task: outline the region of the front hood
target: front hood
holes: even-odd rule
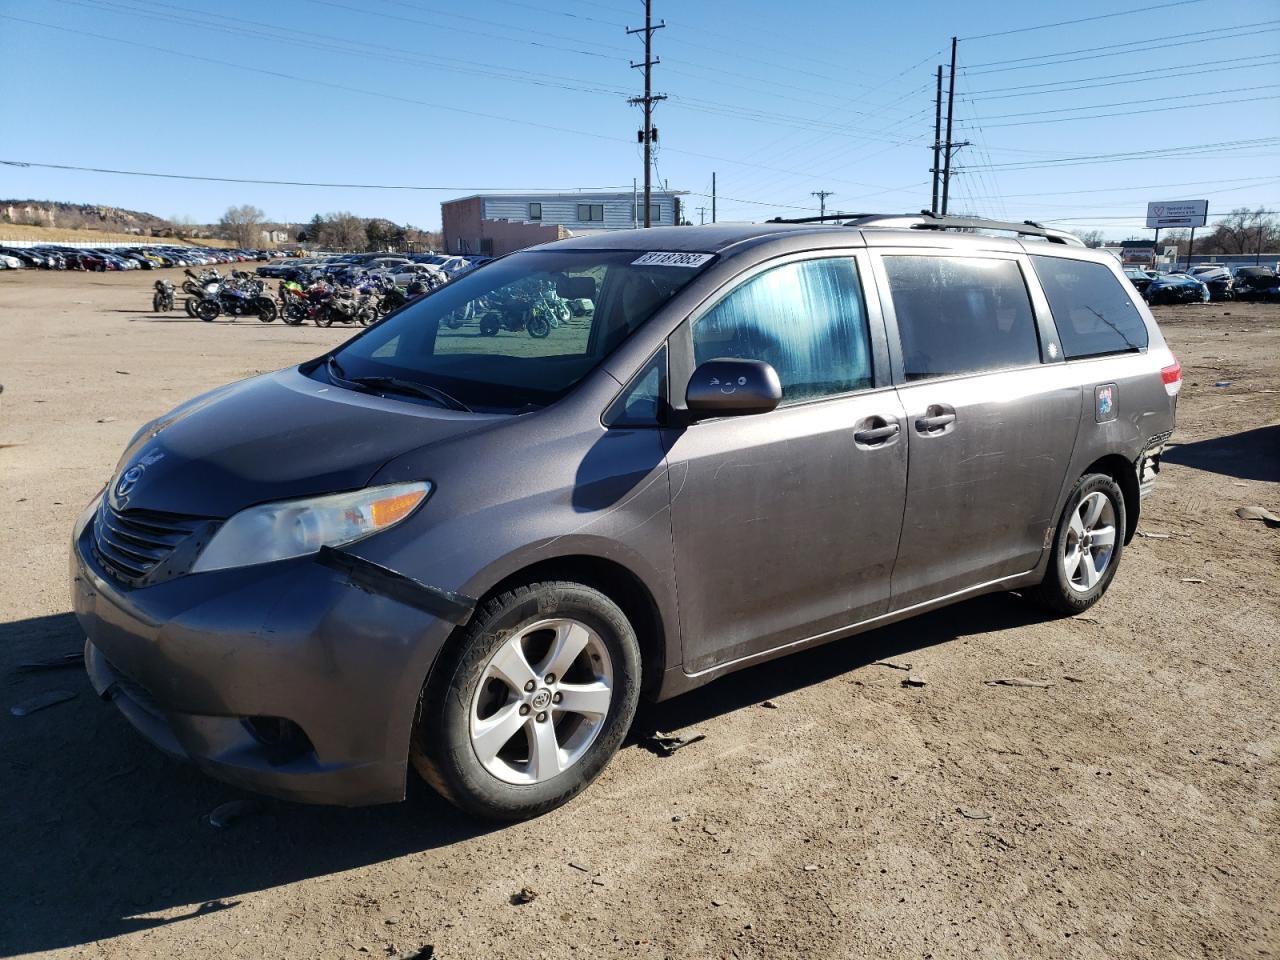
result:
[[[225,518],[250,505],[362,488],[385,462],[401,453],[498,424],[507,418],[457,412],[348,390],[312,379],[292,368],[229,385],[185,404],[140,432],[125,454],[107,489],[110,504],[117,509],[142,509],[198,516]]]

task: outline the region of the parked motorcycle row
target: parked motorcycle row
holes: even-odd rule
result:
[[[381,274],[352,275],[340,280],[318,272],[310,275],[295,272],[280,282],[274,296],[268,292],[265,280],[237,270],[225,277],[215,269],[207,269],[198,274],[188,269],[180,290],[186,295],[182,306],[188,315],[210,323],[223,315],[233,322],[239,317],[255,317],[266,324],[280,318],[287,325],[300,325],[309,321],[324,328],[339,323],[367,326],[416,298],[447,282],[443,276],[426,275],[406,286],[397,285],[392,278]],[[175,309],[178,292],[169,280],[159,280],[155,282],[152,305],[154,312],[163,313]]]

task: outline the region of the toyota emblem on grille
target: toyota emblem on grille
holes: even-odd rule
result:
[[[125,471],[122,475],[116,486],[115,491],[116,496],[121,499],[125,498],[133,488],[142,475],[145,468],[141,465],[136,465]]]

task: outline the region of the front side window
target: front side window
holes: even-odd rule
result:
[[[593,222],[603,222],[604,218],[604,209],[603,204],[577,204],[577,218],[580,221]]]
[[[698,320],[692,329],[696,363],[723,357],[768,361],[776,370],[782,383],[784,404],[835,395],[869,387],[872,383],[869,338],[856,264],[848,257],[795,262],[770,269],[741,284]]]
[[[321,365],[309,373],[345,388],[373,387],[427,403],[431,398],[414,395],[414,385],[440,390],[474,411],[507,413],[522,412],[555,402],[598,365],[619,344],[705,269],[634,263],[636,250],[594,250],[522,251],[461,276],[371,327],[332,355],[337,365]]]
[[[884,260],[901,342],[905,379],[909,381],[995,370],[1040,363],[1039,342],[1028,292],[1018,264],[1013,260],[929,255],[888,255]]]
[[[1066,359],[1076,359],[1145,349],[1149,342],[1146,326],[1133,301],[1110,270],[1104,264],[1038,255],[1031,258],[1051,309]]]

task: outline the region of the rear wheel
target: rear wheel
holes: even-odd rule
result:
[[[496,336],[499,331],[500,325],[500,321],[497,315],[491,312],[486,314],[480,318],[479,327],[481,335],[486,336]]]
[[[193,298],[187,298],[184,302],[184,307],[188,316],[194,317],[198,317],[197,307],[198,301]]]
[[[166,308],[164,295],[157,291],[153,296],[153,312],[158,313],[165,312]]]
[[[539,312],[535,312],[529,318],[527,325],[527,330],[531,337],[540,339],[548,336],[551,328],[548,319]]]
[[[496,596],[479,608],[468,625],[456,633],[422,692],[410,754],[417,770],[438,792],[467,812],[490,819],[511,820],[535,817],[567,802],[595,779],[618,749],[634,717],[640,685],[640,655],[634,630],[618,606],[598,590],[572,582],[545,582],[526,585]]]
[[[1086,474],[1076,485],[1068,499],[1055,536],[1050,564],[1043,581],[1034,591],[1035,598],[1054,612],[1067,615],[1083,612],[1099,600],[1115,576],[1123,552],[1126,517],[1123,493],[1113,478],[1103,474]]]
[[[268,324],[276,319],[278,312],[275,302],[271,298],[265,297],[257,297],[254,301],[254,306],[261,321]]]

